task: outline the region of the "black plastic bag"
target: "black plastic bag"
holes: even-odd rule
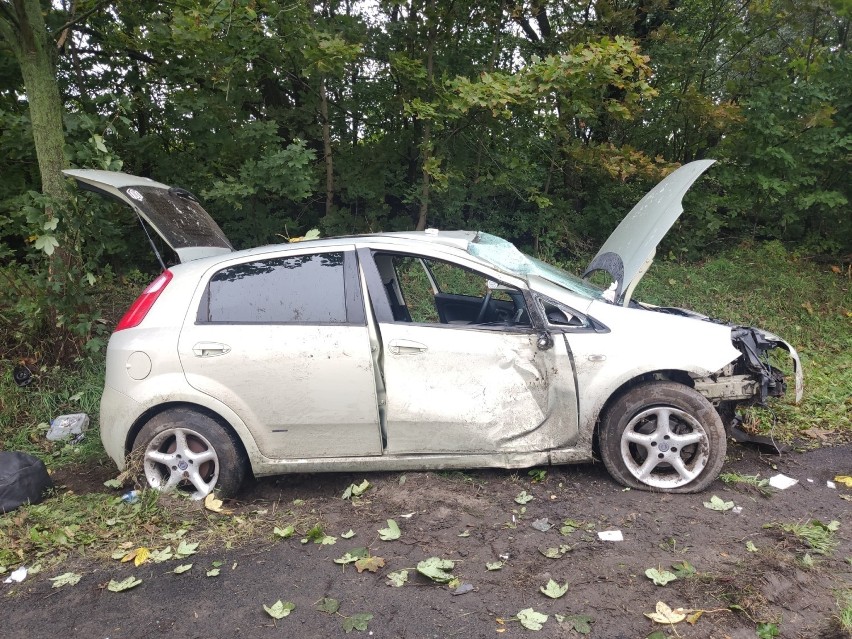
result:
[[[44,492],[53,486],[52,482],[42,461],[28,454],[21,452],[0,452],[0,514],[12,511],[22,505],[29,503],[36,504],[42,501]]]

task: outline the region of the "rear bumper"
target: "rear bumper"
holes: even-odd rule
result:
[[[116,464],[119,470],[123,470],[126,466],[126,453],[127,437],[131,427],[142,410],[142,406],[130,397],[108,385],[104,389],[101,400],[100,409],[100,426],[101,438],[104,448],[109,456]]]

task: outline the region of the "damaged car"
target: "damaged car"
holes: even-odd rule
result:
[[[430,230],[325,238],[236,251],[192,193],[141,177],[95,170],[65,170],[80,186],[125,203],[170,247],[179,261],[156,277],[127,311],[109,340],[99,423],[104,447],[120,469],[137,453],[151,488],[183,491],[198,499],[213,491],[234,494],[246,477],[296,472],[452,469],[483,467],[518,468],[601,459],[614,479],[631,488],[680,493],[702,491],[718,476],[726,454],[726,426],[737,404],[760,404],[789,391],[800,401],[803,373],[794,347],[762,329],[725,324],[685,309],[656,307],[632,299],[633,290],[651,263],[657,244],[683,211],[682,198],[712,160],[689,163],[670,174],[635,206],[579,277],[525,254],[505,240],[483,232]],[[792,380],[785,379],[769,356],[781,349],[792,359]],[[587,279],[598,270],[608,274],[613,285],[602,290]]]

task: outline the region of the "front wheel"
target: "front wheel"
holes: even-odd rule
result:
[[[673,382],[654,381],[641,384],[628,390],[610,406],[602,417],[599,429],[600,452],[607,470],[621,484],[633,488],[663,492],[688,493],[703,491],[718,475],[724,462],[726,451],[725,430],[717,412],[709,401],[692,388]]]
[[[241,448],[230,433],[210,417],[187,408],[178,408],[165,411],[152,418],[140,431],[135,440],[133,449],[141,452],[144,472],[148,485],[157,490],[185,492],[193,499],[202,499],[215,489],[223,496],[232,495],[238,490],[245,476],[246,460]]]

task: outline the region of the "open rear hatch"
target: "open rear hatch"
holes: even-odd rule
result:
[[[81,189],[92,191],[130,206],[165,242],[177,254],[179,261],[184,262],[234,251],[233,247],[217,224],[189,191],[163,184],[147,178],[111,171],[81,169],[63,170],[64,175],[74,178]]]

